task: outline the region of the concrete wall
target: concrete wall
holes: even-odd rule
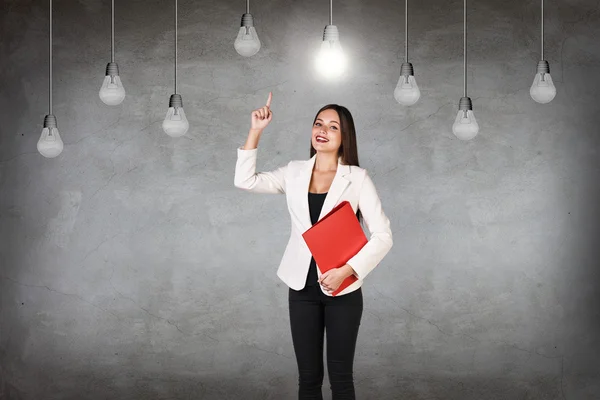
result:
[[[245,142],[252,112],[273,92],[274,119],[260,141],[258,168],[267,171],[294,159],[308,159],[311,121],[320,106],[332,102],[348,106],[356,120],[361,165],[370,171],[392,225],[396,244],[363,285],[365,306],[355,360],[356,391],[359,399],[600,399],[600,285],[599,170],[600,9],[597,0],[546,1],[545,52],[559,94],[550,104],[538,105],[528,95],[540,54],[540,1],[471,1],[469,11],[468,95],[472,98],[481,133],[469,143],[456,139],[451,130],[463,88],[462,1],[409,2],[409,57],[423,95],[418,105],[405,109],[392,98],[404,54],[404,1],[334,1],[334,17],[352,68],[342,83],[328,83],[314,77],[311,62],[329,18],[327,1],[255,0],[250,6],[263,47],[253,59],[239,57],[232,46],[245,5],[243,1],[179,1],[179,88],[191,126],[187,135],[176,140],[164,134],[161,127],[173,89],[173,2],[153,0],[116,1],[116,57],[128,96],[120,107],[106,107],[97,96],[110,57],[110,1],[54,1],[54,110],[65,147],[59,158],[45,159],[35,150],[48,106],[48,1],[3,0],[0,15],[0,242],[0,399],[292,399],[296,397],[297,371],[289,328],[286,287],[275,275],[290,229],[284,196],[248,194],[232,185],[237,148]],[[324,398],[331,398],[325,377]]]

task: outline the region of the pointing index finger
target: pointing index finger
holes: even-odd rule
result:
[[[269,95],[268,99],[266,103],[266,106],[269,107],[270,107],[272,98],[272,92],[270,92]]]

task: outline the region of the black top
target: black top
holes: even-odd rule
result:
[[[308,195],[309,206],[311,222],[313,225],[317,222],[326,197],[327,193],[313,193],[309,192]],[[313,286],[318,285],[318,277],[316,263],[313,256],[311,260],[306,282],[306,286]]]

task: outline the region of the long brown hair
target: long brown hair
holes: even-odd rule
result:
[[[313,127],[320,113],[325,110],[331,109],[336,111],[340,119],[341,143],[338,152],[338,157],[341,157],[341,164],[359,166],[358,152],[357,147],[356,133],[353,118],[350,112],[346,107],[336,104],[329,104],[324,106],[317,112],[313,121]],[[312,145],[312,139],[311,137],[310,150],[310,156],[311,158],[316,154],[316,150]],[[359,209],[356,214],[359,222],[362,222],[362,215]]]

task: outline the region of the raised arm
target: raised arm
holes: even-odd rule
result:
[[[234,184],[237,187],[249,191],[259,193],[285,193],[285,176],[288,166],[286,165],[272,171],[256,172],[257,147],[263,131],[272,119],[272,112],[270,108],[273,93],[269,93],[269,97],[265,106],[253,111],[251,115],[251,127],[245,144],[237,149],[237,159],[235,171]]]

